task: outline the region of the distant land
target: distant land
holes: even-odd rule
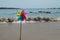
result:
[[[17,8],[7,7],[0,7],[0,9],[19,9],[21,8]]]
[[[50,9],[60,9],[60,8],[47,8]]]
[[[19,8],[9,7],[0,7],[0,9],[21,9],[23,8]],[[60,8],[45,8],[48,9],[60,9]],[[28,8],[26,9],[30,9],[32,8]],[[34,7],[33,9],[35,9]],[[38,9],[40,9],[39,7]]]

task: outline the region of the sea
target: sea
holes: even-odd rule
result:
[[[43,8],[24,8],[24,9],[26,12],[26,16],[31,18],[31,17],[35,18],[33,17],[43,17],[56,18],[60,18],[60,9],[55,9]],[[16,12],[17,10],[21,12],[22,9],[0,9],[0,18],[5,18],[5,17],[9,18],[13,17],[14,18],[18,17],[17,16]],[[39,13],[39,11],[43,11],[50,12],[52,13]]]

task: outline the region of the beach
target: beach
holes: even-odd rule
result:
[[[20,36],[20,30],[19,26],[21,26],[19,24],[15,24],[7,23],[0,23],[0,40],[19,40]]]
[[[35,23],[31,24],[23,24],[23,31],[24,29],[22,36],[23,34],[22,39],[23,40],[60,40],[60,22],[49,22],[45,23],[37,23],[33,24]],[[26,28],[26,29],[25,30],[25,28]]]
[[[26,23],[22,22],[22,32],[21,36],[22,34],[21,39],[24,40],[60,40],[60,22],[40,22],[42,23],[38,22],[31,22],[33,23],[30,22]],[[20,40],[20,23],[0,23],[0,40]]]
[[[24,21],[22,21],[22,29],[21,34],[22,32],[21,36],[21,40],[60,40],[60,9],[56,9],[42,8],[25,8],[26,14],[27,19]],[[0,9],[0,40],[20,40],[20,21],[21,23],[20,19],[18,22],[17,18],[16,9],[4,9]],[[21,11],[21,9],[17,9],[20,13]]]

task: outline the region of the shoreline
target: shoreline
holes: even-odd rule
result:
[[[22,26],[22,39],[25,40],[49,40],[47,39],[52,40],[59,40],[60,38],[60,22],[48,22],[42,23],[44,22],[40,23],[36,22],[37,23],[23,23]],[[1,24],[0,22],[0,33],[1,37],[0,35],[1,38],[0,39],[3,40],[3,39],[6,40],[4,39],[10,40],[8,39],[13,40],[20,40],[20,24],[18,23],[8,23],[2,24],[4,23]]]
[[[31,23],[36,22],[55,22],[60,21],[60,18],[48,18],[42,17],[44,18],[40,17],[37,17],[33,18],[27,18],[26,21],[22,21],[24,23],[27,22],[33,22]],[[22,22],[17,20],[17,18],[12,18],[14,17],[10,18],[0,18],[0,23],[10,23],[8,22],[13,23],[18,23]]]

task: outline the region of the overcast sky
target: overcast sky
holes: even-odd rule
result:
[[[0,0],[0,7],[13,7],[26,8],[49,8],[56,7],[60,7],[60,0]]]

